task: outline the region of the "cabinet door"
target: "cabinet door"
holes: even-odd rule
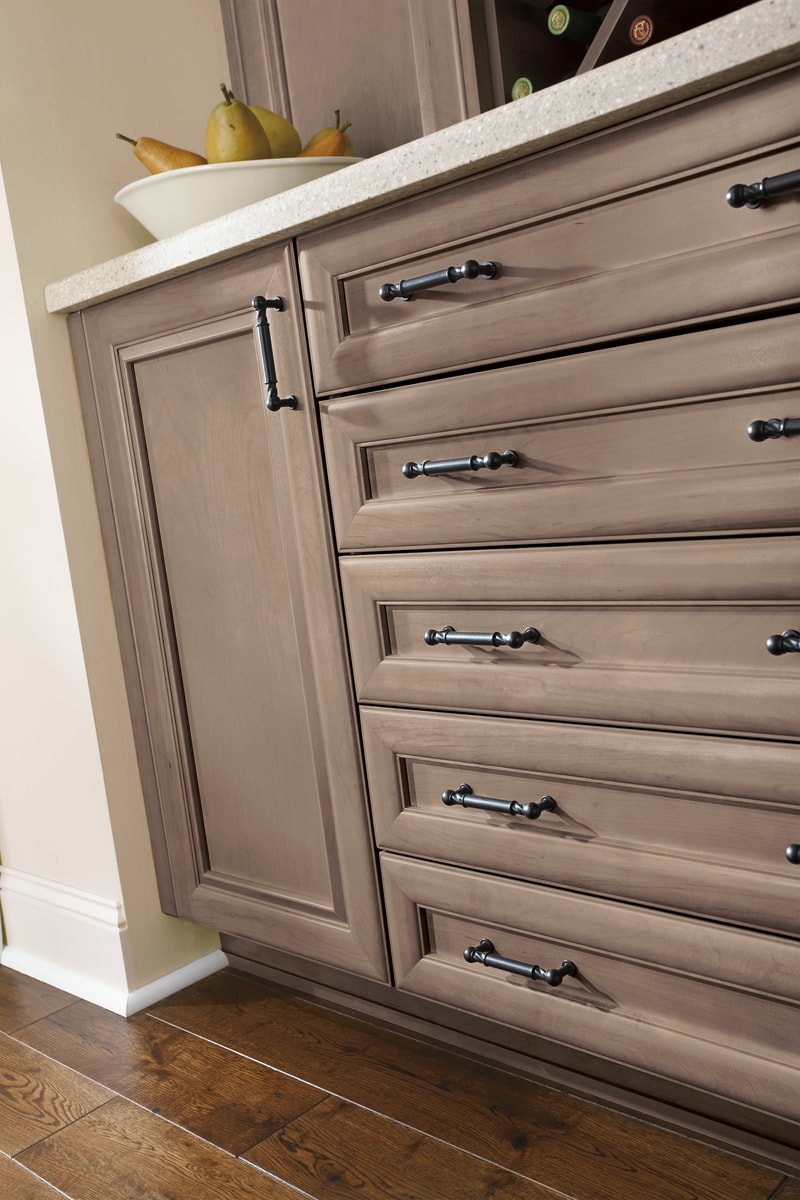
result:
[[[279,111],[296,125],[304,142],[319,128],[333,124],[335,108],[352,124],[352,138],[356,153],[364,157],[380,153],[477,114],[480,109],[469,0],[335,0],[220,0],[233,89],[241,99]]]
[[[288,251],[271,250],[105,304],[73,320],[73,333],[142,772],[165,907],[179,916],[300,956],[376,978],[386,977],[379,905],[329,532],[315,417],[303,351],[296,284]],[[297,408],[266,411],[250,300],[257,294],[283,297],[285,310],[269,314],[280,395],[296,394]]]

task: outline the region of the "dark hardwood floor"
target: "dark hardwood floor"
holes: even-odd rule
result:
[[[550,1087],[539,1085],[314,1000],[227,969],[128,1020],[0,967],[0,1197],[7,1200],[289,1200],[301,1194],[319,1200],[487,1200],[501,1195],[518,1200],[800,1200],[800,1179]]]

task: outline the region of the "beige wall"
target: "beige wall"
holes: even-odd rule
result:
[[[0,548],[4,578],[0,593],[0,884],[7,947],[45,964],[49,954],[63,970],[109,989],[134,991],[214,949],[214,935],[163,916],[159,910],[102,551],[64,318],[45,314],[44,285],[129,250],[151,239],[112,199],[117,189],[146,172],[115,132],[152,136],[202,152],[205,120],[228,73],[218,0],[0,0],[0,166],[8,204],[0,191]],[[93,921],[104,933],[91,948]]]

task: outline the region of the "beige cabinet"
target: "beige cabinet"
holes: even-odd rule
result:
[[[294,955],[377,979],[387,978],[373,851],[358,749],[314,410],[302,340],[299,299],[290,250],[282,247],[112,301],[72,318],[72,329],[149,816],[165,909],[177,915]],[[282,311],[267,311],[281,398],[296,397],[296,408],[266,409],[251,298],[282,298]]]
[[[368,156],[383,152],[511,100],[514,82],[523,77],[534,91],[635,51],[642,34],[631,36],[632,24],[646,12],[645,42],[649,45],[744,6],[740,0],[652,0],[643,6],[636,0],[582,0],[578,8],[602,15],[590,44],[549,33],[550,0],[334,0],[219,0],[234,91],[242,100],[274,109],[295,123],[305,141],[317,128],[331,124],[335,108],[353,123],[352,136],[357,154]]]
[[[766,642],[800,626],[798,438],[750,439],[750,423],[800,416],[800,224],[794,195],[749,211],[725,203],[729,186],[800,167],[796,65],[315,231],[298,238],[99,305],[72,318],[72,335],[164,909],[217,928],[236,963],[449,1028],[452,1039],[599,1092],[614,1085],[742,1137],[792,1149],[800,1138],[800,1065],[797,1061],[800,868],[785,849],[800,842],[800,653],[769,654]],[[280,400],[295,402],[267,408],[252,298],[282,299],[266,311]]]
[[[457,1029],[479,1018],[486,1041],[603,1083],[620,1084],[789,1147],[800,1138],[800,995],[797,990],[799,868],[785,850],[800,840],[800,654],[769,654],[768,640],[800,625],[798,438],[751,439],[750,423],[799,415],[800,225],[793,195],[752,212],[725,203],[730,186],[798,168],[800,141],[792,122],[799,78],[795,67],[540,154],[299,239],[299,263],[328,472],[395,984],[399,996],[448,1008]]]

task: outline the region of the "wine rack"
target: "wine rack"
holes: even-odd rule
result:
[[[600,17],[599,25],[587,44],[565,36],[555,36],[548,27],[548,17],[556,6],[552,0],[484,0],[482,9],[471,7],[473,42],[481,92],[481,108],[490,108],[580,74],[747,6],[734,0],[707,0],[693,3],[688,0],[613,0],[610,4],[586,0],[567,6],[577,13]],[[523,86],[514,93],[514,84],[519,81]]]

